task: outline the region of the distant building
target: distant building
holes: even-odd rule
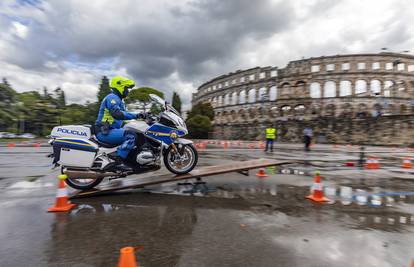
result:
[[[411,130],[413,114],[414,84],[414,56],[394,53],[380,53],[376,54],[358,54],[330,56],[304,59],[290,62],[283,70],[276,67],[259,67],[238,71],[217,77],[201,85],[193,96],[192,104],[200,102],[211,102],[215,111],[214,130],[211,137],[234,139],[261,139],[264,125],[269,122],[275,123],[282,131],[280,138],[289,141],[296,141],[300,139],[299,133],[305,122],[314,127],[317,140],[330,142],[375,143],[394,142],[395,137],[401,139],[396,143],[410,143],[409,139],[400,138],[401,133],[392,133],[400,130],[399,125],[406,125]],[[373,142],[368,133],[359,132],[361,120],[365,121],[368,127],[377,127],[374,135],[385,133]]]

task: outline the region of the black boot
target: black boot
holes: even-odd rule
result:
[[[111,164],[114,164],[113,167],[116,171],[127,172],[131,172],[134,170],[126,164],[122,158],[118,156],[116,152],[114,152],[109,154],[108,153],[108,157],[115,161]]]

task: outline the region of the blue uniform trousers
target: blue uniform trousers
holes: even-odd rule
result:
[[[100,132],[96,135],[99,141],[110,144],[116,145],[120,145],[117,149],[117,153],[121,158],[126,159],[128,155],[131,150],[135,148],[135,136],[134,134],[129,132],[122,128],[118,128],[120,129],[110,129],[107,135]]]

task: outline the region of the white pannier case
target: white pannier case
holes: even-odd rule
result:
[[[83,126],[74,126],[70,125],[68,126],[58,126],[53,128],[51,135],[53,137],[54,163],[56,163],[66,167],[89,168],[92,166],[98,149],[98,145],[90,140],[91,134],[90,128]]]

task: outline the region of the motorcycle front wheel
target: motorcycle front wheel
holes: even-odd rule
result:
[[[182,148],[178,150],[178,155],[171,146],[167,150],[163,157],[164,164],[169,171],[175,174],[185,174],[189,172],[194,169],[197,164],[198,160],[198,152],[192,144],[185,144]]]

